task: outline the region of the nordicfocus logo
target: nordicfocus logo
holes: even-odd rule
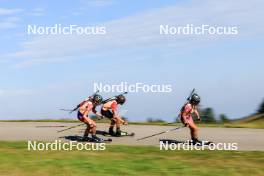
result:
[[[212,150],[225,150],[229,151],[234,150],[238,150],[238,144],[236,143],[214,143],[206,144],[204,141],[201,145],[197,145],[191,144],[191,141],[187,141],[182,143],[169,143],[168,141],[164,142],[165,141],[160,141],[160,150],[203,150],[207,149]]]
[[[28,25],[27,28],[27,34],[30,35],[102,35],[106,34],[106,27],[102,26],[84,26],[74,25],[64,26],[60,24],[56,24],[52,26],[30,25]]]
[[[205,25],[196,26],[192,24],[188,24],[184,26],[178,26],[164,25],[160,25],[159,30],[161,35],[237,35],[238,33],[238,27],[234,26],[213,26],[205,24]]]
[[[133,93],[137,92],[152,93],[167,93],[172,92],[172,85],[168,84],[152,84],[152,85],[141,83],[130,84],[126,82],[122,82],[119,84],[113,84],[115,85],[110,84],[96,83],[96,81],[93,85],[94,92],[95,91],[99,90],[101,92],[107,92],[105,93],[114,92],[120,92],[118,93],[125,92],[129,92]]]
[[[106,149],[106,147],[105,143],[82,143],[74,141],[67,142],[63,142],[60,140],[56,140],[53,142],[45,142],[47,143],[32,141],[28,141],[28,148],[27,148],[30,152],[31,150],[36,151],[49,151],[47,150],[55,151],[57,150],[62,151],[60,150],[67,151],[78,150],[97,151],[101,151]]]

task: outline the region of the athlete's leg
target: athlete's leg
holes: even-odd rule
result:
[[[86,128],[84,133],[84,137],[88,137],[88,135],[90,132],[90,127],[87,123],[86,126]]]
[[[198,139],[198,128],[194,122],[191,116],[188,120],[188,125],[190,129],[191,133],[192,140],[193,139]]]
[[[109,129],[109,133],[110,135],[114,135],[114,130],[113,130],[116,123],[114,119],[112,117]]]
[[[96,134],[96,123],[91,119],[87,117],[85,118],[84,119],[85,123],[88,124],[88,125],[90,129],[89,133],[90,132],[92,136],[92,141],[101,142],[104,140],[102,139],[97,137]]]
[[[123,120],[119,117],[117,117],[115,118],[116,126],[116,135],[119,136],[121,135],[121,129],[120,128],[122,123],[123,125]]]
[[[90,131],[90,124],[89,126],[88,122],[83,114],[78,111],[78,115],[77,116],[80,121],[86,124],[86,128],[84,132],[83,139],[87,139],[88,136]]]
[[[101,109],[101,114],[106,117],[110,119],[111,123],[110,121],[109,133],[110,135],[114,135],[115,134],[113,129],[116,123],[114,118],[113,120],[113,113],[109,110],[106,111],[102,110]]]
[[[91,119],[87,117],[82,118],[84,119],[84,123],[88,124],[87,125],[87,129],[84,131],[88,131],[87,132],[92,134],[93,135],[97,134],[96,133],[96,123]]]

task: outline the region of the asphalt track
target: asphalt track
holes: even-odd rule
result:
[[[66,123],[44,122],[0,122],[0,141],[23,141],[28,140],[35,141],[52,141],[59,140],[66,141],[75,136],[82,136],[83,131],[85,126],[81,126],[59,133],[57,131],[68,127],[36,127],[39,126],[69,126],[79,125],[76,123]],[[199,128],[199,135],[201,139],[209,141],[213,141],[215,143],[238,143],[238,150],[251,151],[264,151],[264,129],[233,128],[209,128]],[[121,127],[123,131],[134,132],[136,136],[132,137],[112,137],[113,141],[112,144],[131,145],[151,145],[159,147],[159,139],[175,139],[184,141],[189,139],[189,129],[185,128],[175,131],[167,133],[147,139],[140,141],[135,140],[140,138],[169,129],[176,128],[173,126],[164,126],[142,125],[129,125]],[[108,129],[109,124],[104,124],[101,123],[97,124],[97,131],[103,131]],[[107,137],[101,136],[98,134],[99,137],[105,138]]]

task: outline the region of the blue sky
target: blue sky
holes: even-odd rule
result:
[[[178,110],[191,89],[195,87],[202,98],[202,107],[213,107],[217,114],[224,113],[231,118],[238,118],[253,113],[263,98],[264,79],[263,62],[263,7],[264,3],[258,0],[248,1],[134,1],[103,0],[85,1],[8,1],[2,0],[0,4],[0,36],[2,44],[0,50],[0,75],[0,119],[71,118],[75,118],[57,109],[66,108],[74,106],[93,91],[93,82],[101,82],[111,84],[117,84],[123,81],[130,83],[142,82],[148,84],[171,84],[173,89],[172,93],[132,93],[127,95],[128,101],[122,108],[128,110],[127,117],[131,120],[143,120],[149,117],[160,118],[170,121],[176,117]],[[197,25],[205,24],[223,26],[238,26],[239,34],[235,36],[160,36],[159,31],[159,24],[184,25],[191,23]],[[107,35],[101,37],[95,36],[84,37],[76,36],[41,36],[27,35],[27,25],[48,25],[59,24],[65,25],[76,24],[83,26],[100,25],[106,26]],[[102,93],[105,98],[115,94]]]

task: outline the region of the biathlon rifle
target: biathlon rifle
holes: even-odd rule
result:
[[[70,114],[79,109],[79,108],[83,102],[89,100],[97,94],[99,93],[99,90],[98,90],[93,94],[91,95],[81,103],[77,105],[74,109],[59,109],[65,111],[69,111],[69,115]]]
[[[108,102],[113,100],[117,100],[117,98],[118,96],[127,94],[129,92],[124,92],[120,94],[107,99],[103,101],[102,100],[102,104],[104,104]]]
[[[195,88],[194,87],[190,94],[188,98],[187,99],[188,103],[190,101],[192,97],[195,92]]]

